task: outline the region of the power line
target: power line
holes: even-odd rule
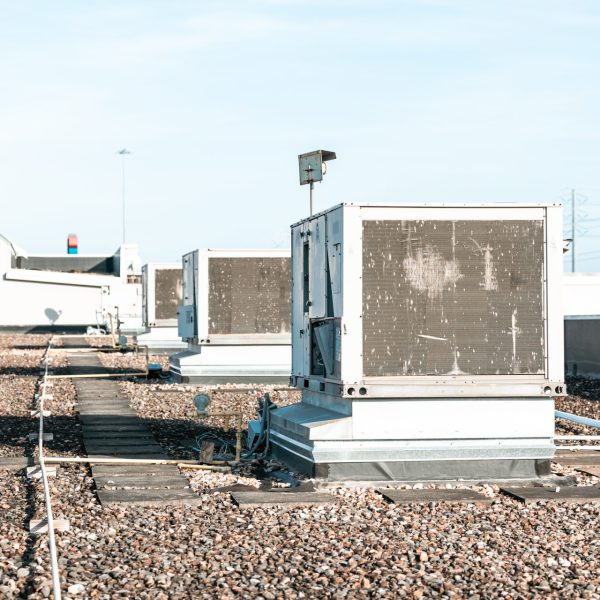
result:
[[[575,191],[573,188],[571,191],[571,198],[572,208],[571,215],[572,235],[572,239],[571,270],[573,272],[575,272],[576,255],[576,220],[575,197]]]

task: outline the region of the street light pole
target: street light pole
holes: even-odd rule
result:
[[[121,155],[122,171],[122,243],[125,244],[126,238],[126,213],[125,190],[125,156],[132,153],[125,148],[124,148],[117,152],[117,154]]]

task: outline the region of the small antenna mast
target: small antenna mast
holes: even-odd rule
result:
[[[309,184],[310,217],[313,215],[313,198],[314,182],[323,180],[323,175],[327,172],[326,165],[327,161],[336,159],[336,153],[331,151],[321,150],[298,155],[299,165],[300,185]]]

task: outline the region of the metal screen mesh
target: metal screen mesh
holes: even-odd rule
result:
[[[177,310],[182,298],[182,271],[178,269],[155,269],[155,319],[177,319]]]
[[[432,375],[468,373],[474,375],[543,373],[545,365],[544,351],[543,284],[544,237],[542,221],[383,221],[363,221],[363,370],[365,376]]]
[[[289,333],[291,316],[291,259],[287,257],[241,257],[219,258],[209,258],[209,334],[242,334]]]

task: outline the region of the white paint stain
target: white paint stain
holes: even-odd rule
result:
[[[509,332],[512,336],[512,344],[513,374],[520,374],[520,366],[517,359],[517,338],[521,331],[517,324],[517,311],[516,307],[513,311],[511,319],[511,327]]]
[[[495,273],[495,267],[492,254],[492,249],[489,245],[482,247],[475,239],[471,238],[470,239],[476,247],[479,252],[483,255],[484,261],[484,272],[483,281],[479,284],[485,291],[498,291],[498,282]]]
[[[498,284],[497,279],[494,273],[494,266],[492,258],[492,253],[491,248],[487,246],[484,252],[484,279],[482,284],[483,288],[487,291],[498,291]]]
[[[427,245],[422,249],[418,249],[415,257],[410,256],[404,259],[403,265],[411,285],[417,290],[427,292],[429,298],[432,299],[441,296],[445,287],[455,284],[463,276],[460,272],[458,262],[454,260],[446,261],[442,255],[431,245]]]
[[[460,352],[456,346],[453,351],[453,365],[451,370],[446,375],[463,375],[468,373],[461,370],[459,366],[458,360],[460,355]]]
[[[422,334],[418,334],[417,337],[425,339],[440,341],[448,341],[447,338],[438,337],[429,335]]]

